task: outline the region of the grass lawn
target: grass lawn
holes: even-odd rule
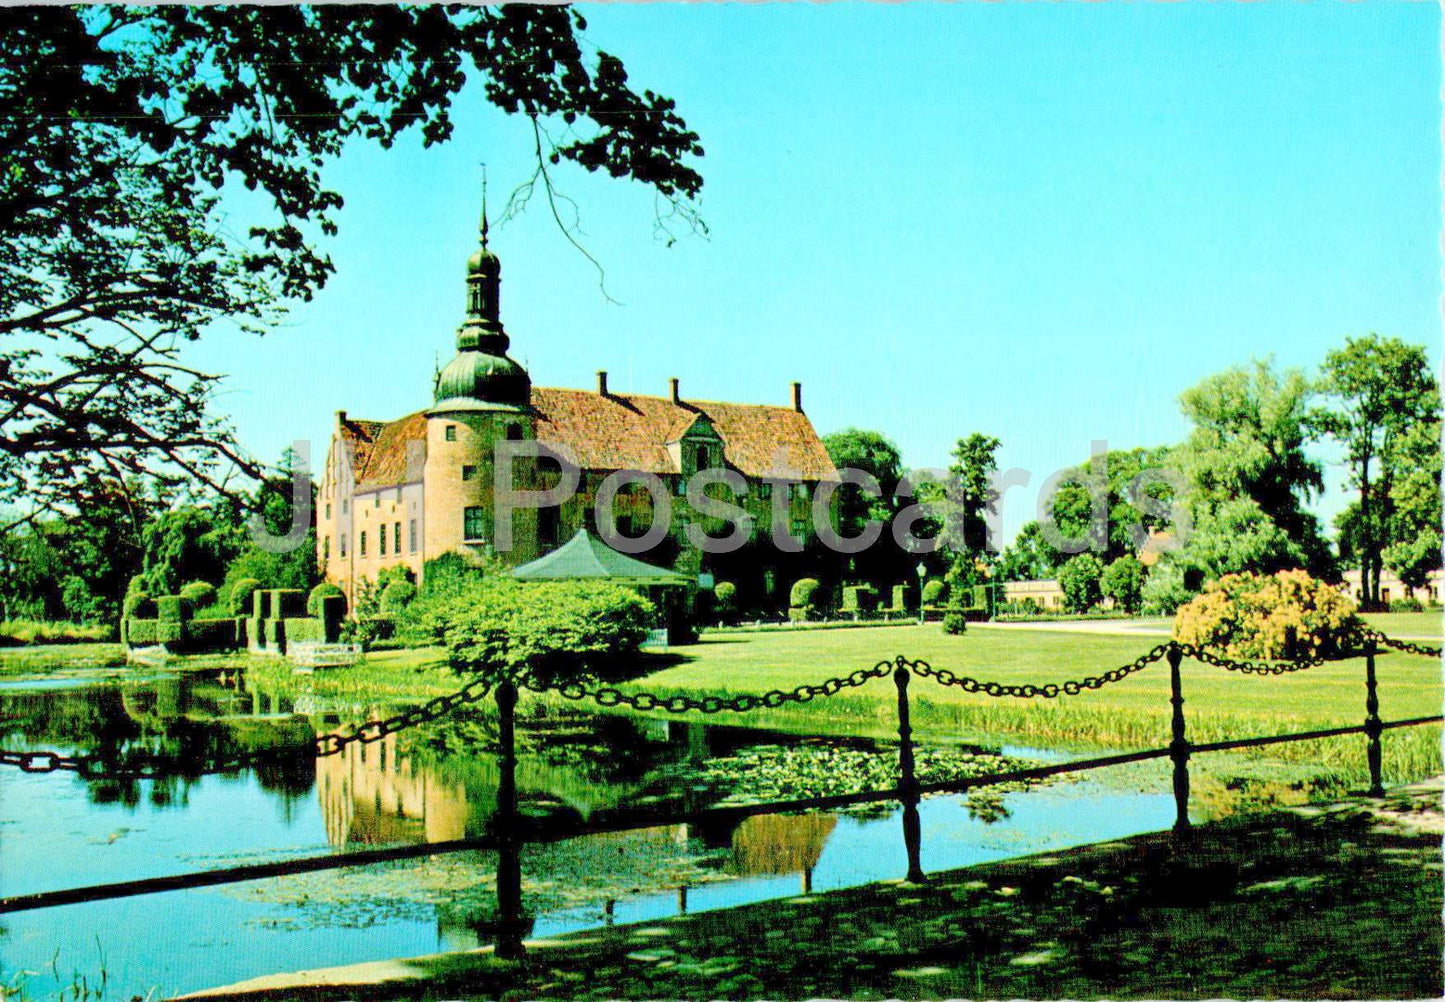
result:
[[[1363,617],[1368,624],[1390,636],[1399,637],[1421,637],[1439,640],[1442,636],[1442,614],[1439,610],[1431,612],[1383,613],[1365,614]]]

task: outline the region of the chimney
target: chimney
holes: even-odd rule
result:
[[[346,424],[347,419],[347,412],[344,410],[338,410],[336,413],[336,418],[338,426]]]
[[[607,370],[597,370],[597,391],[598,395],[606,397],[608,394]]]
[[[796,381],[791,384],[792,388],[792,405],[794,410],[799,413],[803,413],[802,398],[802,383]]]
[[[669,379],[671,400],[675,404],[681,404],[679,385],[679,380],[676,376]]]

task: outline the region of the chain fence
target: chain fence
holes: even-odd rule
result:
[[[1173,654],[1244,674],[1277,675],[1295,672],[1361,654],[1358,650],[1330,656],[1274,661],[1238,660],[1219,655],[1201,646],[1170,641],[1149,650],[1131,662],[1102,673],[1060,683],[1016,684],[977,679],[900,655],[847,675],[758,694],[692,696],[682,693],[663,694],[574,681],[560,682],[521,672],[511,679],[519,687],[535,693],[555,692],[569,701],[589,700],[604,708],[623,706],[641,712],[661,711],[674,714],[694,712],[710,715],[726,712],[739,714],[832,696],[902,670],[944,686],[998,698],[1047,699],[1097,690],[1128,677]],[[0,764],[29,773],[73,772],[86,779],[119,778],[158,778],[170,775],[198,776],[296,760],[300,749],[292,746],[183,760],[147,752],[125,756],[67,755],[52,751],[0,751]],[[368,721],[349,730],[318,735],[311,744],[311,755],[319,759],[339,754],[353,743],[370,744],[400,731],[440,720],[462,707],[483,701],[494,689],[500,679],[488,675],[474,679],[452,692],[379,720]],[[1442,649],[1392,638],[1368,628],[1356,635],[1358,640],[1405,653],[1439,657]]]

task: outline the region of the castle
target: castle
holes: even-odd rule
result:
[[[640,471],[658,476],[669,487],[671,516],[667,533],[638,558],[708,580],[707,575],[750,578],[737,584],[748,594],[768,595],[778,588],[778,576],[766,553],[777,521],[803,552],[815,537],[811,513],[818,484],[838,481],[837,471],[803,409],[800,384],[793,382],[791,407],[684,400],[675,378],[666,397],[612,393],[600,371],[595,392],[533,386],[528,372],[507,354],[510,342],[500,318],[500,261],[488,247],[484,210],[480,247],[466,263],[467,310],[456,338],[457,354],[436,376],[432,406],[391,421],[362,420],[338,411],[317,498],[317,557],[326,577],[353,597],[360,581],[374,582],[382,569],[403,564],[423,580],[426,562],[454,551],[493,554],[511,566],[528,562],[559,546],[582,527],[594,531],[594,500],[606,476],[616,471]],[[545,443],[581,470],[576,493],[561,504],[514,510],[510,547],[495,547],[494,464],[498,441]],[[747,482],[743,496],[717,495],[749,512],[748,538],[742,548],[727,556],[700,553],[684,531],[690,520],[713,524],[689,510],[684,498],[686,480],[700,470],[732,470]],[[652,495],[639,488],[619,491],[614,507],[617,532],[631,539],[647,534],[656,511]],[[557,484],[561,469],[544,458],[514,459],[512,489],[541,491]]]

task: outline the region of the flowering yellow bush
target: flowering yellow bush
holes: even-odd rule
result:
[[[1225,575],[1176,612],[1173,635],[1177,641],[1222,652],[1236,658],[1293,659],[1338,653],[1346,644],[1348,636],[1362,625],[1355,613],[1355,603],[1337,589],[1314,579],[1303,570],[1288,570],[1267,577],[1251,573]]]

